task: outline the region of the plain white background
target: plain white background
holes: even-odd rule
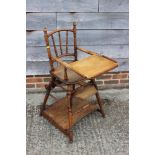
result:
[[[12,1],[7,0],[1,1],[0,8],[0,74],[0,143],[1,141],[0,148],[1,155],[22,155],[26,154],[26,81],[26,31],[26,1],[16,0]],[[130,46],[129,51],[130,69],[130,85],[129,102],[130,106],[129,108],[130,122],[129,126],[130,144],[130,155],[155,155],[155,89],[155,4],[154,0],[130,0],[130,33],[129,42]]]

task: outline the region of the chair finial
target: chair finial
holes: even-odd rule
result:
[[[47,34],[47,29],[46,26],[43,30],[44,34]]]
[[[76,22],[73,22],[73,26],[76,26]]]
[[[73,22],[73,29],[76,29],[76,22]]]
[[[47,29],[48,28],[44,27],[43,31],[47,31]]]

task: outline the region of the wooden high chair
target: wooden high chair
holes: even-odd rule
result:
[[[48,120],[57,128],[62,132],[69,137],[70,142],[74,141],[73,140],[73,135],[72,128],[75,123],[88,114],[96,110],[100,112],[103,117],[105,116],[103,109],[103,105],[99,95],[97,86],[95,82],[95,78],[100,75],[113,69],[118,66],[117,62],[105,56],[98,55],[97,53],[78,47],[77,48],[76,33],[76,25],[77,24],[73,23],[73,29],[58,29],[48,33],[46,27],[44,30],[44,35],[51,71],[50,69],[51,80],[46,87],[46,93],[43,104],[41,108],[40,114]],[[56,101],[56,102],[48,106],[46,105],[49,95],[55,99],[56,99],[50,92],[57,86],[59,86],[67,92],[65,97]],[[80,60],[77,59],[78,51],[81,51],[90,55],[87,57]],[[74,47],[72,51],[69,50],[69,41],[71,41],[69,34],[72,34]],[[93,95],[97,96],[96,97],[97,103],[91,103],[86,99]],[[64,57],[72,57],[73,59],[68,63],[64,61]],[[65,34],[65,50],[63,50],[64,45],[61,33]],[[59,41],[59,49],[56,43],[56,40]],[[67,86],[66,90],[63,86]],[[52,47],[54,52],[52,54]],[[57,63],[57,66],[54,64]]]

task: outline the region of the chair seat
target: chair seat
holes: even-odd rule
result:
[[[82,81],[84,78],[73,71],[72,71],[68,69],[67,70],[68,81],[66,81],[72,83],[73,82]],[[60,65],[60,66],[54,69],[56,70],[52,72],[53,74],[61,80],[65,80],[64,77],[64,67]]]

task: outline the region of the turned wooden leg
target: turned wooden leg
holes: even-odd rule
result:
[[[51,88],[52,90],[55,86],[56,85],[52,82],[56,79],[55,78],[51,78],[53,79],[49,82],[49,84],[46,88],[46,92],[43,103],[40,110],[40,116],[42,116],[42,113],[45,109],[46,104],[51,91]]]
[[[73,119],[72,106],[72,94],[73,86],[72,85],[68,85],[67,88],[67,93],[68,107],[68,117],[69,127],[68,131],[69,141],[72,142],[73,142],[73,132],[71,128],[72,128]]]
[[[99,110],[102,115],[103,118],[105,118],[105,114],[103,110],[103,105],[102,105],[100,97],[98,92],[96,93],[97,103],[99,104],[100,110]]]
[[[69,133],[69,142],[72,143],[73,141],[73,132],[70,128]]]
[[[95,79],[92,79],[91,81],[97,90],[96,96],[97,102],[99,106],[100,110],[99,108],[99,111],[102,115],[103,118],[105,118],[105,114],[103,109],[103,105],[101,101],[100,96],[98,92],[98,88],[96,84]]]

